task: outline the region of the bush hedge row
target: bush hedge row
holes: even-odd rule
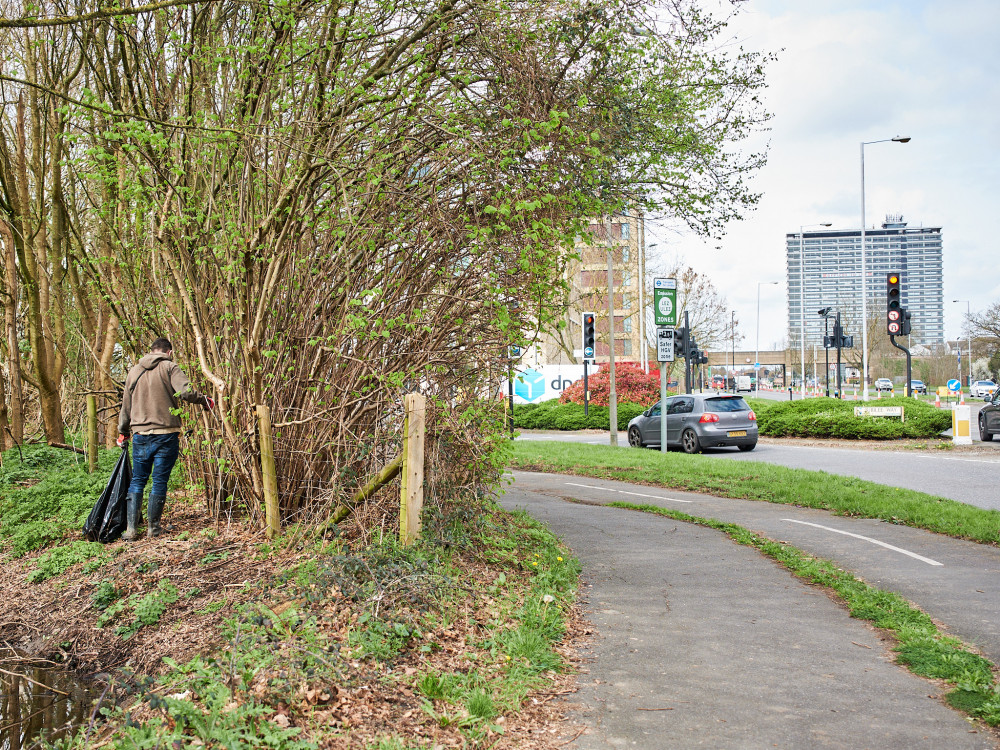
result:
[[[895,397],[871,402],[871,406],[900,406],[904,408],[905,422],[895,418],[854,416],[854,407],[861,405],[859,402],[825,398],[783,402],[774,402],[758,411],[758,425],[762,435],[781,437],[787,436],[879,440],[934,437],[951,427],[951,413],[911,398]]]
[[[853,410],[858,402],[824,398],[780,402],[761,399],[748,399],[757,416],[761,435],[779,437],[801,437],[882,440],[935,437],[951,426],[951,413],[913,399],[898,397],[880,400],[873,406],[904,406],[905,423],[895,418],[871,417],[855,417]],[[549,430],[609,429],[609,408],[590,405],[589,417],[585,417],[582,405],[551,400],[537,404],[514,405],[515,428]],[[648,407],[622,401],[618,406],[618,430],[625,430],[630,420]]]
[[[517,429],[570,430],[591,429],[610,430],[609,406],[589,405],[589,416],[584,416],[584,405],[572,403],[561,404],[555,398],[538,404],[514,405],[514,424]],[[627,402],[620,402],[617,407],[618,430],[625,430],[630,420],[649,407]]]

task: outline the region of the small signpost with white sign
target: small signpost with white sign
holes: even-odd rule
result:
[[[675,329],[670,327],[658,327],[656,340],[657,344],[657,358],[658,362],[665,363],[673,362],[675,360],[674,337]]]
[[[901,421],[905,421],[904,408],[900,406],[891,407],[887,406],[880,407],[876,406],[874,407],[855,407],[854,412],[855,416],[888,417],[899,417]]]

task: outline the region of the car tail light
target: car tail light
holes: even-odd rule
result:
[[[752,421],[756,421],[757,419],[755,412],[751,409],[748,413],[748,419]]]
[[[701,423],[715,423],[719,422],[719,417],[716,413],[705,412],[698,421]]]

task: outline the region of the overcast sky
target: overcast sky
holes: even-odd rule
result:
[[[860,228],[860,143],[901,135],[913,137],[909,144],[883,143],[865,146],[866,225],[880,225],[887,213],[902,213],[909,225],[943,227],[945,328],[947,338],[959,337],[966,304],[952,304],[952,299],[970,300],[974,313],[1000,298],[1000,266],[995,239],[1000,211],[1000,0],[747,0],[729,28],[735,42],[750,50],[777,51],[780,59],[770,66],[764,100],[772,115],[768,164],[753,183],[763,196],[759,206],[742,221],[732,223],[721,243],[678,234],[655,220],[647,225],[647,242],[659,245],[651,254],[681,258],[698,271],[709,274],[740,319],[744,348],[755,348],[758,281],[780,281],[780,285],[760,287],[760,347],[765,350],[785,341],[787,326],[784,234],[799,231],[799,225],[832,222],[834,230]]]

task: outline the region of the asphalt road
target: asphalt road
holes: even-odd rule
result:
[[[689,514],[734,522],[834,561],[875,585],[901,593],[995,661],[1000,658],[1000,550],[875,521],[835,517],[822,511],[669,491],[578,477],[515,472],[503,505],[524,508],[558,533],[582,561],[588,617],[596,628],[573,717],[590,728],[573,746],[583,749],[618,747],[663,748],[996,748],[992,734],[977,730],[941,702],[941,686],[917,677],[892,663],[891,642],[865,623],[853,619],[822,590],[804,584],[756,551],[733,543],[720,532],[635,511],[598,507],[605,502],[622,499],[680,509]]]
[[[984,508],[1000,510],[1000,495],[997,478],[1000,474],[1000,442],[978,444],[992,453],[985,454],[956,454],[946,455],[923,451],[900,451],[852,449],[790,445],[762,438],[754,452],[741,453],[734,448],[709,449],[703,453],[722,461],[759,461],[790,467],[824,471],[834,474],[852,476],[893,486],[917,490]],[[550,440],[609,445],[608,433],[590,432],[531,432],[520,434],[519,440]],[[628,448],[626,434],[619,431],[619,445]]]

